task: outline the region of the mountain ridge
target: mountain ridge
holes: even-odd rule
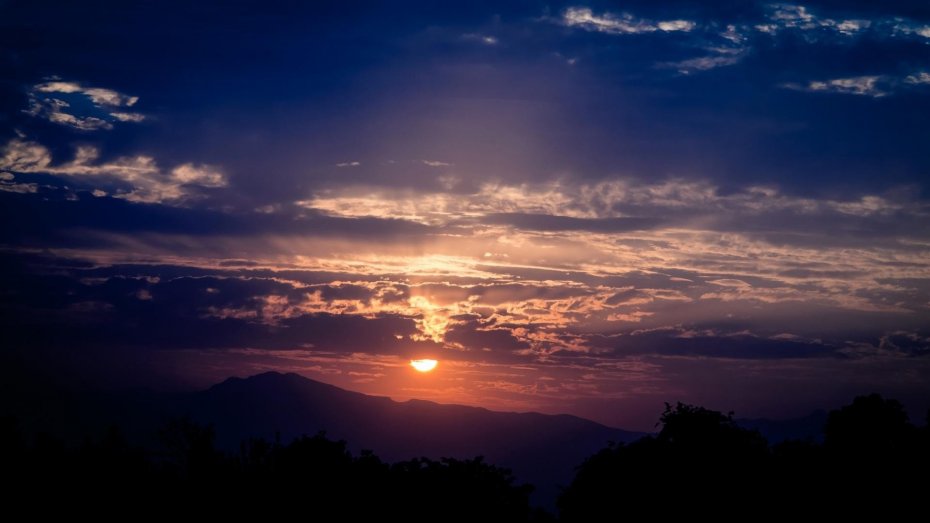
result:
[[[76,444],[94,434],[101,434],[116,423],[129,440],[146,448],[159,448],[158,430],[169,420],[184,417],[215,428],[218,447],[235,453],[244,439],[259,438],[286,443],[297,437],[325,432],[330,439],[344,440],[353,454],[369,449],[388,463],[421,457],[470,459],[481,455],[490,463],[511,469],[519,480],[536,485],[535,502],[551,506],[561,486],[569,483],[577,466],[611,442],[622,443],[636,440],[647,433],[626,431],[569,414],[494,411],[483,407],[441,403],[416,398],[402,401],[353,391],[295,374],[272,371],[245,377],[231,377],[200,391],[171,393],[140,391],[112,392],[62,389],[53,394],[34,395],[28,379],[6,383],[7,395],[3,407],[4,415],[13,415],[27,432],[57,434]],[[818,411],[802,418],[786,420],[736,419],[737,425],[761,431],[772,443],[787,439],[812,439],[822,427],[826,412]]]
[[[511,469],[519,479],[536,485],[539,499],[554,500],[558,487],[570,481],[576,467],[586,458],[612,442],[629,442],[641,437],[644,433],[625,431],[568,414],[554,415],[532,412],[502,412],[484,408],[414,399],[402,401],[350,391],[292,373],[269,372],[244,378],[231,378],[189,397],[185,414],[197,421],[214,425],[220,447],[235,448],[244,439],[255,437],[285,441],[301,436],[323,432],[330,438],[345,440],[352,451],[370,450],[386,461],[396,461],[419,457],[484,458],[489,462]]]
[[[267,380],[273,378],[290,380],[300,384],[312,384],[321,388],[361,397],[378,399],[390,401],[397,405],[411,404],[466,409],[488,413],[512,415],[532,415],[550,418],[560,418],[576,420],[600,426],[609,429],[641,435],[645,435],[646,433],[618,428],[575,415],[565,413],[551,414],[534,411],[515,411],[490,409],[485,407],[452,403],[445,403],[418,398],[412,398],[404,400],[396,400],[388,396],[368,394],[344,388],[321,381],[306,377],[298,373],[290,372],[267,371],[262,373],[244,377],[232,376],[199,392],[207,391],[228,386],[235,386],[251,382]]]

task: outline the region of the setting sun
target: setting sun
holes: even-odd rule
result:
[[[435,369],[438,364],[438,361],[433,359],[419,359],[415,360],[411,360],[410,365],[416,370],[423,373],[431,371]]]

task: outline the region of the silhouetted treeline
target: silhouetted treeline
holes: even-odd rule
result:
[[[784,517],[795,519],[817,514],[831,518],[842,514],[895,520],[911,513],[925,517],[930,491],[930,428],[911,425],[901,404],[875,394],[856,398],[852,404],[830,413],[824,431],[823,445],[812,441],[786,441],[770,447],[760,433],[738,427],[730,415],[684,404],[666,405],[659,434],[625,445],[611,445],[581,464],[575,478],[557,501],[562,521],[598,521],[628,519],[630,514],[650,514],[656,517],[684,517],[707,516],[722,519]]]
[[[89,441],[74,449],[41,434],[28,446],[8,418],[3,426],[3,483],[11,486],[5,493],[14,502],[22,502],[36,519],[51,513],[85,514],[132,519],[157,515],[163,517],[197,514],[211,518],[251,516],[264,520],[272,516],[324,521],[355,521],[364,518],[405,521],[476,520],[501,517],[508,521],[537,520],[527,501],[533,487],[516,483],[510,471],[486,463],[480,458],[464,460],[444,458],[438,461],[422,458],[387,465],[369,451],[353,457],[343,441],[328,440],[324,434],[299,438],[288,444],[255,439],[243,443],[238,454],[223,453],[214,446],[214,430],[183,419],[170,422],[161,432],[162,448],[153,453],[129,447],[116,429],[98,441]]]
[[[159,433],[160,449],[147,450],[131,447],[115,428],[103,437],[73,448],[42,434],[27,442],[12,419],[3,419],[0,434],[0,471],[6,507],[27,507],[33,519],[65,513],[96,516],[100,519],[148,519],[156,517],[283,517],[325,521],[371,518],[406,521],[535,521],[552,517],[528,505],[531,486],[519,484],[509,471],[476,459],[415,459],[387,465],[369,451],[353,457],[343,441],[331,441],[321,434],[284,443],[255,439],[243,442],[237,454],[217,450],[213,429],[183,419],[170,422]],[[787,441],[770,447],[760,433],[739,427],[730,415],[686,404],[666,405],[659,433],[626,445],[611,445],[582,463],[557,503],[563,521],[604,521],[709,516],[719,519],[853,515],[900,519],[905,514],[923,516],[930,493],[930,428],[912,425],[900,403],[871,394],[829,414],[822,441]]]

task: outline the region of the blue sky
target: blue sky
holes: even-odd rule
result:
[[[915,412],[926,408],[930,317],[930,175],[930,6],[923,2],[754,2],[490,3],[242,2],[74,3],[6,1],[0,5],[0,188],[4,345],[34,366],[114,385],[145,382],[158,387],[199,386],[224,377],[272,368],[290,370],[366,392],[508,408],[574,412],[617,425],[648,427],[663,401],[685,400],[757,415],[792,415],[876,389],[903,398]],[[408,359],[427,355],[443,362],[429,378],[409,376]]]

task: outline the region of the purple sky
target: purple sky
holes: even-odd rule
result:
[[[726,8],[693,1],[605,3],[314,3],[242,2],[228,4],[0,2],[0,186],[0,342],[13,360],[59,377],[109,386],[194,387],[267,370],[291,371],[361,392],[519,410],[573,413],[627,429],[651,429],[665,401],[687,401],[749,417],[801,415],[875,390],[900,399],[919,417],[930,404],[930,125],[930,9],[925,2],[740,2]],[[423,356],[440,360],[436,371],[419,375],[408,363]]]

